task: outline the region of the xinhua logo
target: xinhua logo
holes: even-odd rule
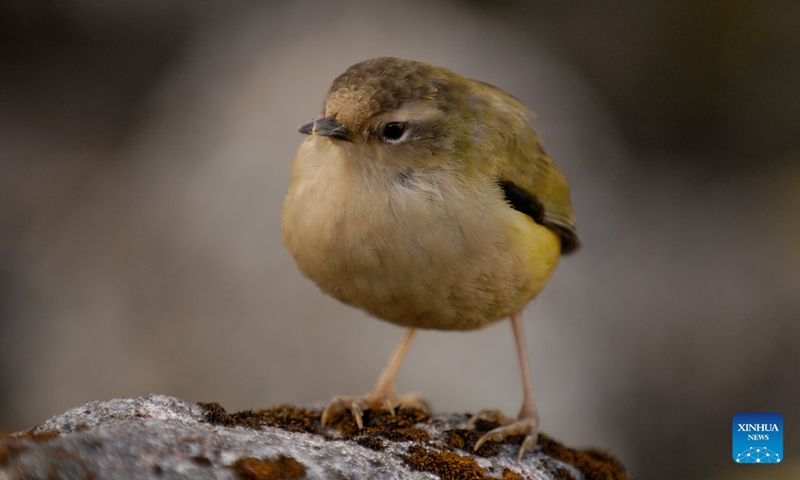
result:
[[[783,420],[781,415],[777,413],[740,413],[734,416],[732,424],[732,457],[738,463],[780,463],[783,459]]]

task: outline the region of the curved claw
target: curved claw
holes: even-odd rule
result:
[[[363,421],[364,410],[374,410],[383,409],[389,412],[392,417],[396,417],[395,407],[392,398],[385,395],[376,396],[374,395],[369,395],[362,397],[336,397],[330,401],[323,411],[320,419],[321,427],[324,428],[327,424],[333,411],[341,409],[350,411],[357,425],[359,430],[364,428]]]
[[[518,461],[521,460],[523,455],[525,451],[532,450],[536,444],[538,439],[538,435],[532,434],[528,434],[525,438],[520,448],[518,456]]]
[[[359,430],[363,429],[363,410],[359,404],[354,400],[350,405],[350,409],[353,416],[355,420]]]
[[[490,440],[497,442],[501,441],[506,437],[502,432],[503,427],[499,427],[490,431],[485,434],[477,441],[473,450],[476,451],[487,441]]]
[[[384,395],[383,400],[383,405],[386,410],[390,413],[391,417],[395,418],[396,417],[395,410],[390,399]]]
[[[518,435],[526,435],[521,445],[518,456],[520,461],[525,451],[532,450],[536,444],[538,437],[537,428],[538,422],[534,419],[528,419],[524,418],[516,420],[510,420],[497,410],[484,410],[473,416],[469,423],[470,428],[477,419],[488,414],[493,417],[499,414],[505,424],[499,427],[493,429],[481,436],[475,445],[474,451],[477,451],[482,445],[488,441],[500,442],[508,437]]]
[[[336,398],[329,402],[326,406],[323,411],[320,420],[321,426],[323,429],[326,425],[331,412],[334,408],[340,406],[340,399]]]
[[[478,412],[471,417],[467,425],[467,429],[471,429],[479,419],[485,419],[496,422],[502,425],[510,423],[513,421],[504,415],[500,410],[496,409],[483,409]]]
[[[359,429],[363,429],[363,421],[364,407],[369,408],[369,407],[366,403],[363,408],[361,403],[365,403],[366,398],[336,397],[330,401],[323,411],[320,419],[320,423],[322,428],[326,426],[332,412],[340,409],[344,410],[346,409],[350,411]]]

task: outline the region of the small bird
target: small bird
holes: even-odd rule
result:
[[[415,61],[380,56],[355,64],[336,78],[329,89],[321,117],[299,128],[300,133],[308,135],[296,154],[281,215],[283,240],[301,272],[332,297],[407,329],[371,393],[361,397],[338,397],[329,403],[322,416],[323,426],[333,410],[349,409],[361,429],[364,409],[385,409],[393,413],[398,405],[424,406],[420,397],[397,395],[394,385],[398,370],[417,329],[470,330],[486,327],[508,316],[511,320],[521,369],[524,399],[517,419],[508,418],[498,410],[482,410],[470,419],[468,429],[480,418],[491,418],[502,425],[479,438],[475,450],[488,440],[501,441],[512,435],[525,435],[519,458],[537,442],[539,420],[533,394],[523,330],[522,308],[541,291],[554,270],[561,255],[576,250],[579,244],[567,181],[541,147],[540,138],[528,122],[534,113],[513,96],[489,84],[465,78],[447,69]]]

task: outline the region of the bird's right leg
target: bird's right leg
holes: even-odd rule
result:
[[[499,410],[483,410],[474,415],[468,422],[468,429],[473,427],[477,420],[483,417],[493,419],[502,425],[484,434],[476,443],[474,448],[475,452],[488,440],[499,442],[510,436],[519,435],[526,435],[518,453],[518,460],[521,459],[526,450],[532,450],[536,444],[538,437],[539,418],[537,408],[535,403],[523,327],[523,317],[521,311],[510,316],[517,350],[521,373],[523,389],[523,404],[516,420],[511,419],[502,414]]]
[[[373,410],[384,409],[389,411],[394,416],[395,408],[401,405],[419,408],[429,412],[429,406],[419,397],[415,395],[408,395],[398,396],[395,389],[395,381],[403,360],[412,341],[416,330],[415,328],[409,328],[395,348],[388,362],[381,373],[372,392],[362,397],[336,397],[327,405],[322,414],[321,425],[325,426],[330,415],[334,410],[343,409],[350,409],[359,429],[364,428],[362,419],[364,410]]]

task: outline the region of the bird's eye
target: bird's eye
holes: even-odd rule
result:
[[[403,135],[406,129],[406,124],[403,122],[390,122],[384,126],[381,134],[384,140],[391,142],[399,140]]]

